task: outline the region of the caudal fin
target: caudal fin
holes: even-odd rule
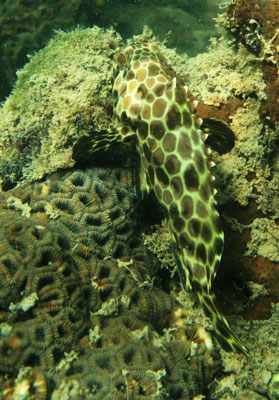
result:
[[[217,340],[221,346],[224,350],[230,352],[235,351],[244,353],[247,357],[248,353],[248,350],[235,335],[229,325],[225,317],[218,310],[216,304],[216,296],[212,293],[208,293],[203,291],[198,293],[199,299],[207,316],[210,315],[213,321],[216,336]]]

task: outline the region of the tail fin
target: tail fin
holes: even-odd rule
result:
[[[236,351],[237,352],[241,352],[248,356],[248,351],[238,338],[235,336],[226,319],[218,310],[216,304],[216,296],[212,293],[207,293],[206,291],[198,292],[199,299],[204,310],[206,315],[210,315],[213,321],[216,337],[219,343],[224,350],[228,352]]]

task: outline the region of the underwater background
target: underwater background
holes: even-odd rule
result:
[[[279,245],[279,140],[279,0],[200,0],[148,1],[78,0],[64,1],[2,0],[0,4],[0,245],[0,400],[96,399],[279,400]],[[228,319],[235,334],[249,351],[248,355],[224,351],[216,341],[212,319],[205,317],[194,293],[185,292],[181,285],[171,242],[171,232],[163,209],[152,193],[142,198],[139,192],[139,156],[131,146],[114,146],[114,139],[109,136],[117,124],[113,87],[115,80],[115,56],[130,38],[140,46],[151,43],[165,68],[179,85],[183,83],[189,87],[187,103],[197,122],[209,135],[206,141],[217,193],[215,197],[224,232],[224,249],[219,269],[213,285],[218,307]],[[91,152],[88,139],[95,139],[101,151]],[[125,119],[127,130],[131,128],[131,121]],[[232,134],[234,144],[226,145]]]
[[[50,1],[46,3],[45,1],[2,0],[0,6],[0,56],[1,60],[0,73],[0,100],[4,99],[12,88],[16,78],[16,70],[22,67],[28,60],[28,55],[32,54],[45,46],[49,39],[52,38],[55,30],[70,30],[78,26],[84,28],[96,25],[107,28],[113,26],[125,39],[134,35],[141,33],[145,25],[149,26],[155,34],[166,41],[170,47],[174,47],[181,52],[186,52],[190,55],[195,55],[206,48],[209,37],[215,35],[216,29],[212,18],[217,14],[218,6],[215,0],[177,1],[172,2],[166,1],[130,0],[132,1],[98,0]]]

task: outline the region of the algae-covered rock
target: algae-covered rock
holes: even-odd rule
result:
[[[113,70],[112,64],[113,55],[122,38],[112,30],[105,31],[99,28],[95,27],[91,29],[77,29],[68,33],[59,31],[46,47],[33,56],[23,69],[17,72],[18,78],[14,90],[0,110],[0,173],[4,188],[22,181],[40,179],[47,173],[73,165],[72,154],[72,144],[81,133],[95,129],[103,129],[109,126],[112,114],[111,99],[111,82]]]

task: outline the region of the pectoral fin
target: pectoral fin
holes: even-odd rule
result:
[[[208,136],[205,143],[210,147],[221,155],[230,151],[234,147],[235,141],[235,137],[234,133],[231,129],[228,124],[223,121],[219,119],[213,118],[204,118],[200,127]]]
[[[134,148],[134,140],[135,134],[133,129],[128,125],[120,125],[109,131],[105,130],[99,131],[94,131],[89,134],[82,135],[73,146],[73,158],[77,163],[82,164],[87,163],[98,164],[101,162],[106,163],[118,160],[119,161],[130,160],[135,151]]]

